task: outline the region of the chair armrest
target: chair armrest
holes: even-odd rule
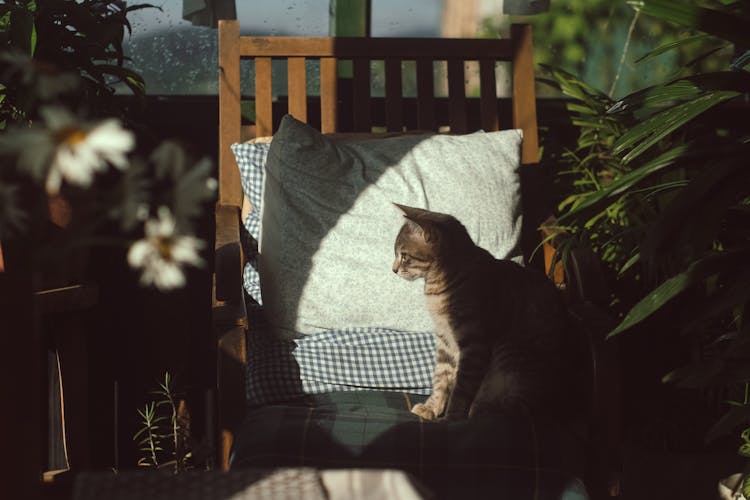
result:
[[[217,204],[215,212],[216,233],[214,262],[215,282],[215,299],[219,301],[237,303],[242,303],[244,299],[242,285],[242,273],[243,257],[240,239],[240,208],[234,206]]]
[[[228,468],[229,454],[234,439],[234,431],[243,419],[246,402],[245,389],[245,368],[247,360],[246,345],[247,320],[242,280],[243,253],[240,241],[240,207],[217,204],[215,213],[216,221],[216,230],[212,322],[217,351],[218,427],[220,438],[219,462],[224,470]]]

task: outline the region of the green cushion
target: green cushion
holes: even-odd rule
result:
[[[333,393],[310,397],[295,403],[251,408],[237,438],[233,452],[233,467],[254,466],[310,466],[322,468],[396,468],[408,471],[440,497],[491,498],[549,498],[570,500],[587,498],[582,484],[584,439],[581,433],[573,431],[576,426],[555,421],[500,417],[477,418],[461,422],[441,423],[423,421],[409,412],[410,406],[426,397],[403,393],[371,391]]]

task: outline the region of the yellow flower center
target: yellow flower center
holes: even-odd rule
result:
[[[155,246],[160,256],[165,260],[172,260],[172,250],[174,242],[173,238],[169,237],[157,237],[155,240]]]
[[[72,147],[84,141],[88,135],[84,130],[72,126],[61,129],[55,133],[55,140],[58,144]]]

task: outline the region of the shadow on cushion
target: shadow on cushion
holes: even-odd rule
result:
[[[371,468],[396,468],[409,472],[439,498],[586,499],[585,489],[578,478],[583,477],[585,436],[572,425],[556,421],[501,417],[489,417],[451,423],[438,423],[422,421],[408,411],[409,407],[426,397],[403,393],[360,391],[334,393],[306,398],[292,404],[264,406],[250,409],[237,438],[233,452],[232,467],[266,467]]]

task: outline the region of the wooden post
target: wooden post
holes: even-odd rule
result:
[[[514,24],[511,28],[511,35],[513,46],[513,127],[523,130],[522,164],[534,164],[539,162],[539,150],[536,112],[535,81],[533,60],[532,27],[526,24]]]
[[[241,207],[242,199],[240,176],[230,147],[232,143],[239,141],[240,137],[241,114],[239,105],[227,105],[231,103],[240,103],[239,40],[239,23],[235,20],[220,20],[218,29],[219,73],[219,119],[220,123],[219,150],[219,204]]]

